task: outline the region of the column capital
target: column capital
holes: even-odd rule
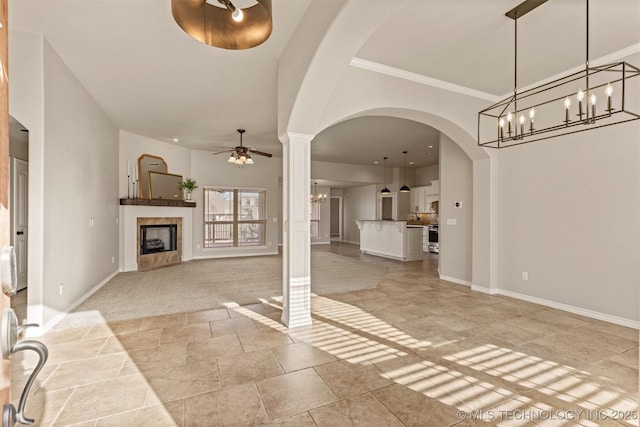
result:
[[[279,139],[283,144],[293,141],[291,140],[298,141],[306,141],[311,142],[316,135],[313,134],[294,132],[287,131],[279,135]]]

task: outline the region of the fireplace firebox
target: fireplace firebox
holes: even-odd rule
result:
[[[173,251],[177,251],[177,232],[178,228],[177,224],[155,224],[153,225],[140,225],[140,254],[142,255]]]

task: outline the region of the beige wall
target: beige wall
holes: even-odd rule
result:
[[[640,123],[634,122],[525,145],[500,151],[499,280],[501,289],[634,321],[640,320],[638,307],[640,275],[638,256],[640,252],[640,150],[639,143]],[[528,272],[529,281],[522,281],[522,272]]]
[[[11,55],[17,59],[12,62],[12,75],[21,76],[12,81],[11,91],[12,115],[30,130],[29,221],[29,321],[45,325],[70,307],[117,271],[118,245],[118,181],[118,131],[50,45],[39,36],[16,31],[12,33]],[[94,227],[89,226],[89,218],[94,218]],[[60,284],[64,284],[63,296],[59,291]]]
[[[440,243],[439,264],[440,276],[446,279],[451,279],[471,285],[472,280],[472,243],[473,221],[473,166],[471,161],[461,148],[448,137],[441,135],[440,140],[440,192],[439,215],[439,237]],[[454,206],[456,202],[460,202],[462,207],[458,209]],[[448,224],[451,220],[455,220],[455,225]]]

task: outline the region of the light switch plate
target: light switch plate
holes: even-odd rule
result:
[[[455,218],[447,218],[447,225],[457,225],[457,219]]]

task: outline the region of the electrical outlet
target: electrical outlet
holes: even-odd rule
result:
[[[59,288],[59,295],[62,296],[64,292],[64,283],[60,283]]]
[[[111,259],[112,264],[115,263],[115,258],[113,255]]]
[[[522,280],[524,281],[528,281],[528,272],[522,272]]]

